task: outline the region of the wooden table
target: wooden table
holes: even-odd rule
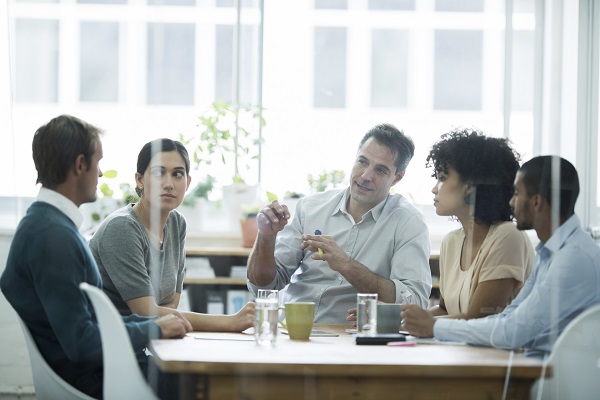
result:
[[[528,399],[531,384],[541,375],[542,362],[514,353],[508,369],[511,352],[496,349],[459,345],[418,343],[415,347],[356,346],[353,335],[345,333],[346,325],[317,325],[321,329],[339,332],[339,337],[313,337],[308,341],[291,341],[286,335],[280,334],[274,347],[255,345],[252,335],[225,333],[192,333],[199,338],[187,337],[181,340],[152,340],[150,348],[160,369],[165,372],[182,374],[182,398],[191,399],[300,400],[315,399],[415,399],[454,399],[458,400],[483,399],[501,399],[506,376],[509,371],[507,399]]]

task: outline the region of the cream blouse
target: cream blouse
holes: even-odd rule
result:
[[[530,274],[534,258],[534,250],[530,240],[524,232],[518,230],[513,222],[502,222],[491,226],[469,269],[463,271],[460,266],[462,246],[465,239],[464,230],[461,228],[451,232],[444,238],[440,251],[440,292],[444,300],[448,314],[467,313],[471,298],[480,282],[492,280],[512,278],[519,282],[509,301],[513,300]]]

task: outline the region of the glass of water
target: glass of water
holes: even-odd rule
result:
[[[377,308],[378,294],[374,293],[357,293],[357,333],[362,334],[377,334]]]
[[[258,289],[256,297],[256,299],[278,299],[278,294],[279,296],[278,290],[268,289]]]
[[[276,341],[278,330],[278,308],[279,304],[278,299],[278,290],[267,290],[259,289],[255,302],[254,336],[257,344],[265,344],[269,343],[273,345]]]

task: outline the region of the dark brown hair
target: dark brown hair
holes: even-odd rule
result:
[[[33,158],[38,175],[36,183],[40,183],[45,187],[52,189],[66,180],[68,171],[74,164],[77,157],[82,154],[87,162],[88,171],[91,166],[91,159],[95,152],[102,130],[88,123],[70,115],[60,115],[41,127],[35,132],[32,144],[32,150]]]

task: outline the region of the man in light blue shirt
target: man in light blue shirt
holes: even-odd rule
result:
[[[586,309],[600,302],[600,248],[581,227],[579,219],[574,213],[574,207],[579,191],[578,175],[573,165],[566,160],[555,156],[540,156],[530,160],[521,167],[515,179],[515,192],[510,202],[520,230],[535,229],[540,242],[536,248],[536,258],[532,274],[516,298],[502,313],[480,319],[468,320],[435,319],[427,311],[411,306],[402,306],[403,328],[415,336],[436,338],[440,340],[458,341],[501,348],[512,349],[524,348],[526,355],[541,358],[550,353],[557,338],[569,322]]]
[[[350,186],[344,190],[334,190],[306,197],[299,201],[293,221],[288,225],[290,214],[286,206],[275,201],[261,210],[257,217],[259,233],[248,262],[248,287],[253,294],[260,288],[281,289],[281,301],[315,301],[315,323],[345,323],[349,309],[356,308],[356,296],[357,292],[378,293],[380,301],[391,303],[406,301],[423,306],[427,305],[431,287],[431,274],[429,264],[430,247],[428,230],[422,214],[401,195],[389,193],[390,188],[403,178],[407,166],[414,153],[414,143],[393,125],[383,124],[372,128],[361,140],[352,171]]]

